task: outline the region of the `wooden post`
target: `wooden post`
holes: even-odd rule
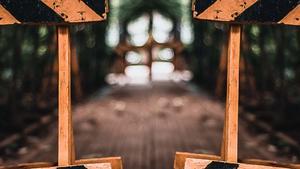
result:
[[[222,160],[230,162],[236,163],[238,158],[238,110],[239,88],[239,64],[240,52],[241,30],[241,25],[231,25],[229,33],[228,49],[227,70],[227,89],[226,104],[226,108],[224,126],[223,136],[222,151]]]
[[[153,51],[152,53],[153,47],[152,49],[153,45],[152,47],[152,41],[151,44],[149,48],[148,49],[148,61],[149,75],[149,80],[151,83],[152,79],[152,71],[153,57]]]
[[[69,28],[61,26],[62,27],[58,27],[58,51],[59,71],[58,94],[58,111],[59,115],[58,126],[58,166],[65,166],[69,165],[74,164],[74,151],[73,142],[74,144],[73,137],[72,117],[71,110],[71,57]]]

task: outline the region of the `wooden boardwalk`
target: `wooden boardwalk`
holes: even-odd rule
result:
[[[185,84],[165,83],[154,83],[156,84],[145,86],[134,86],[116,87],[95,95],[84,103],[74,106],[74,123],[77,158],[85,158],[111,156],[122,156],[125,169],[172,169],[175,152],[179,151],[214,154],[219,154],[221,143],[224,109],[224,104],[212,98],[204,92],[194,91],[192,87]],[[9,158],[5,159],[4,164],[10,164],[20,162],[51,161],[57,161],[56,157],[57,141],[56,123],[47,130],[42,138],[31,137],[28,142],[28,146],[24,147],[27,151],[19,152],[19,158]],[[268,143],[265,135],[255,135],[249,131],[249,124],[241,120],[240,127],[240,151],[239,158],[255,158],[284,161],[291,161],[291,157],[279,155],[275,148]]]

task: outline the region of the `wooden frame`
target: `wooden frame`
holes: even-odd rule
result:
[[[216,168],[222,167],[227,168],[254,169],[280,169],[295,168],[299,169],[300,165],[283,164],[279,164],[275,162],[271,161],[257,160],[254,159],[250,160],[238,160],[238,116],[239,94],[239,64],[241,44],[242,26],[235,24],[230,25],[228,44],[227,67],[227,83],[226,106],[224,124],[223,133],[223,137],[221,151],[221,156],[199,154],[185,153],[181,153],[177,151],[174,164],[174,169],[193,169]]]
[[[108,0],[81,0],[77,1],[71,0],[12,0],[2,0],[0,3],[0,15],[1,19],[0,21],[0,25],[23,24],[57,24],[55,25],[68,24],[82,23],[91,22],[99,22],[107,19],[107,13],[109,12],[108,5]]]
[[[227,22],[237,24],[276,24],[289,25],[300,26],[300,7],[299,0],[291,0],[287,1],[283,0],[273,0],[271,1],[261,0],[207,0],[194,0],[193,7],[193,15],[195,19],[205,20]]]
[[[240,168],[295,168],[299,169],[300,165],[296,164],[279,164],[272,161],[256,160],[254,159],[238,161],[238,145],[237,141],[238,133],[238,105],[239,83],[239,68],[241,32],[242,26],[236,24],[251,24],[255,23],[264,24],[283,24],[296,26],[300,26],[300,7],[299,0],[282,1],[280,0],[267,1],[261,0],[223,0],[194,0],[192,4],[193,18],[200,20],[205,20],[226,22],[231,23],[229,32],[227,64],[227,84],[226,107],[221,155],[219,156],[184,153],[177,153],[175,160],[175,169],[183,169],[187,160],[188,162],[186,169],[190,169],[190,167],[200,169],[201,167],[200,163],[204,163],[210,161],[222,161],[228,163],[234,163],[240,165]],[[194,159],[203,159],[202,160],[191,160]]]
[[[212,155],[202,154],[198,154],[181,152],[177,152],[175,157],[174,168],[175,169],[183,169],[185,168],[186,160],[189,159],[207,160],[212,161],[219,161],[224,162],[221,156]],[[243,164],[252,165],[262,167],[273,167],[274,169],[281,168],[288,168],[299,169],[300,167],[299,165],[287,164],[282,163],[278,163],[274,161],[261,160],[255,159],[248,159],[246,160],[238,160],[238,163]]]
[[[33,168],[46,169],[56,169],[58,165],[60,169],[62,167],[67,167],[71,168],[84,165],[89,169],[99,168],[100,169],[122,169],[122,162],[120,157],[102,158],[88,159],[76,160],[75,155],[75,148],[73,130],[72,120],[71,101],[71,44],[69,28],[66,26],[61,26],[57,28],[58,52],[59,75],[58,84],[58,163],[42,163],[44,162],[34,163],[21,164],[14,166],[10,166],[0,167],[0,169],[29,169]]]
[[[110,163],[112,169],[122,169],[122,162],[120,157],[109,157],[107,158],[101,158],[89,159],[75,160],[74,165],[95,164],[104,163]],[[29,169],[44,168],[48,168],[58,166],[58,163],[36,162],[38,163],[28,163],[16,165],[1,167],[0,168],[1,169]]]

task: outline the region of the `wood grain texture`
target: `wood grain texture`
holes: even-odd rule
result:
[[[24,24],[45,25],[43,24],[51,25],[55,24],[57,25],[61,25],[91,22],[100,22],[107,19],[108,8],[108,4],[106,0],[0,0],[0,25],[20,24]]]
[[[20,23],[15,17],[0,4],[0,25],[15,24]]]
[[[39,168],[35,168],[38,169],[112,169],[112,168],[110,163],[101,163],[97,164],[87,164],[77,165],[73,165],[65,167],[55,167]]]
[[[87,159],[76,160],[75,163],[76,164],[84,164],[101,163],[110,163],[112,168],[113,169],[123,169],[122,161],[121,157],[109,157],[105,158],[101,158]]]
[[[96,21],[101,21],[107,18],[105,14],[104,17],[103,17],[99,15],[85,4],[84,1],[80,0],[43,0],[41,1],[45,4],[59,15],[67,22],[71,22],[75,23],[78,22],[83,22],[87,21],[91,22]]]
[[[203,12],[198,15],[198,14],[196,11],[194,14],[197,19],[215,20],[218,21],[231,21],[233,20],[240,14],[255,3],[256,2],[259,0],[238,0],[240,1],[234,0],[226,0],[220,1],[222,0],[218,0],[214,3]]]
[[[122,169],[122,161],[120,157],[108,157],[106,158],[102,158],[86,159],[76,160],[74,163],[75,167],[77,165],[96,164],[106,163],[110,164],[111,168],[112,169]],[[57,163],[42,162],[39,162],[35,163],[29,163],[21,164],[10,166],[4,166],[0,167],[0,169],[28,169],[47,168],[52,168],[58,165],[57,164]]]
[[[212,160],[208,160],[198,159],[187,158],[186,161],[185,165],[185,169],[204,169],[213,162]],[[221,161],[216,161],[224,164],[234,164],[238,165],[238,169],[288,169],[284,167],[262,166],[262,165],[247,164],[239,163],[225,163]]]
[[[176,154],[174,164],[174,169],[184,169],[185,164],[186,160],[186,159],[191,158],[198,159],[217,160],[221,160],[221,157],[220,156],[212,155],[197,154],[191,153],[180,152],[176,152]]]
[[[219,21],[238,24],[283,24],[296,26],[300,26],[300,21],[299,14],[300,16],[299,6],[300,0],[195,0],[192,7],[194,18],[202,20]]]
[[[280,23],[292,25],[300,25],[300,4],[298,4],[296,8],[295,8],[278,23]]]
[[[74,155],[73,144],[74,146],[73,137],[72,119],[71,108],[71,65],[70,44],[69,27],[58,27],[58,45],[59,75],[58,98],[58,108],[59,118],[58,123],[59,121],[58,128],[58,162],[59,166],[63,166],[70,165],[74,163]]]
[[[221,156],[212,155],[202,154],[198,154],[181,152],[177,152],[175,157],[174,168],[175,169],[185,169],[185,165],[186,159],[196,159],[212,161],[221,161]],[[244,159],[237,161],[240,163],[254,165],[264,166],[268,167],[283,168],[288,168],[299,169],[300,166],[298,165],[294,165],[290,164],[280,163],[273,161],[264,160],[252,159]]]
[[[240,52],[241,30],[241,26],[235,25],[231,25],[229,34],[227,67],[227,85],[226,108],[225,117],[224,128],[225,126],[223,141],[223,146],[222,160],[230,162],[237,162],[238,156],[238,110],[239,88],[239,64]]]

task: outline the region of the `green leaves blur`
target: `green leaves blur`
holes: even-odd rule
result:
[[[181,18],[182,14],[182,10],[180,1],[178,0],[124,0],[121,5],[120,7],[119,16],[121,23],[127,24],[129,22],[136,19],[140,16],[146,13],[149,13],[153,11],[156,11],[165,16],[173,20],[173,21],[177,21]]]

